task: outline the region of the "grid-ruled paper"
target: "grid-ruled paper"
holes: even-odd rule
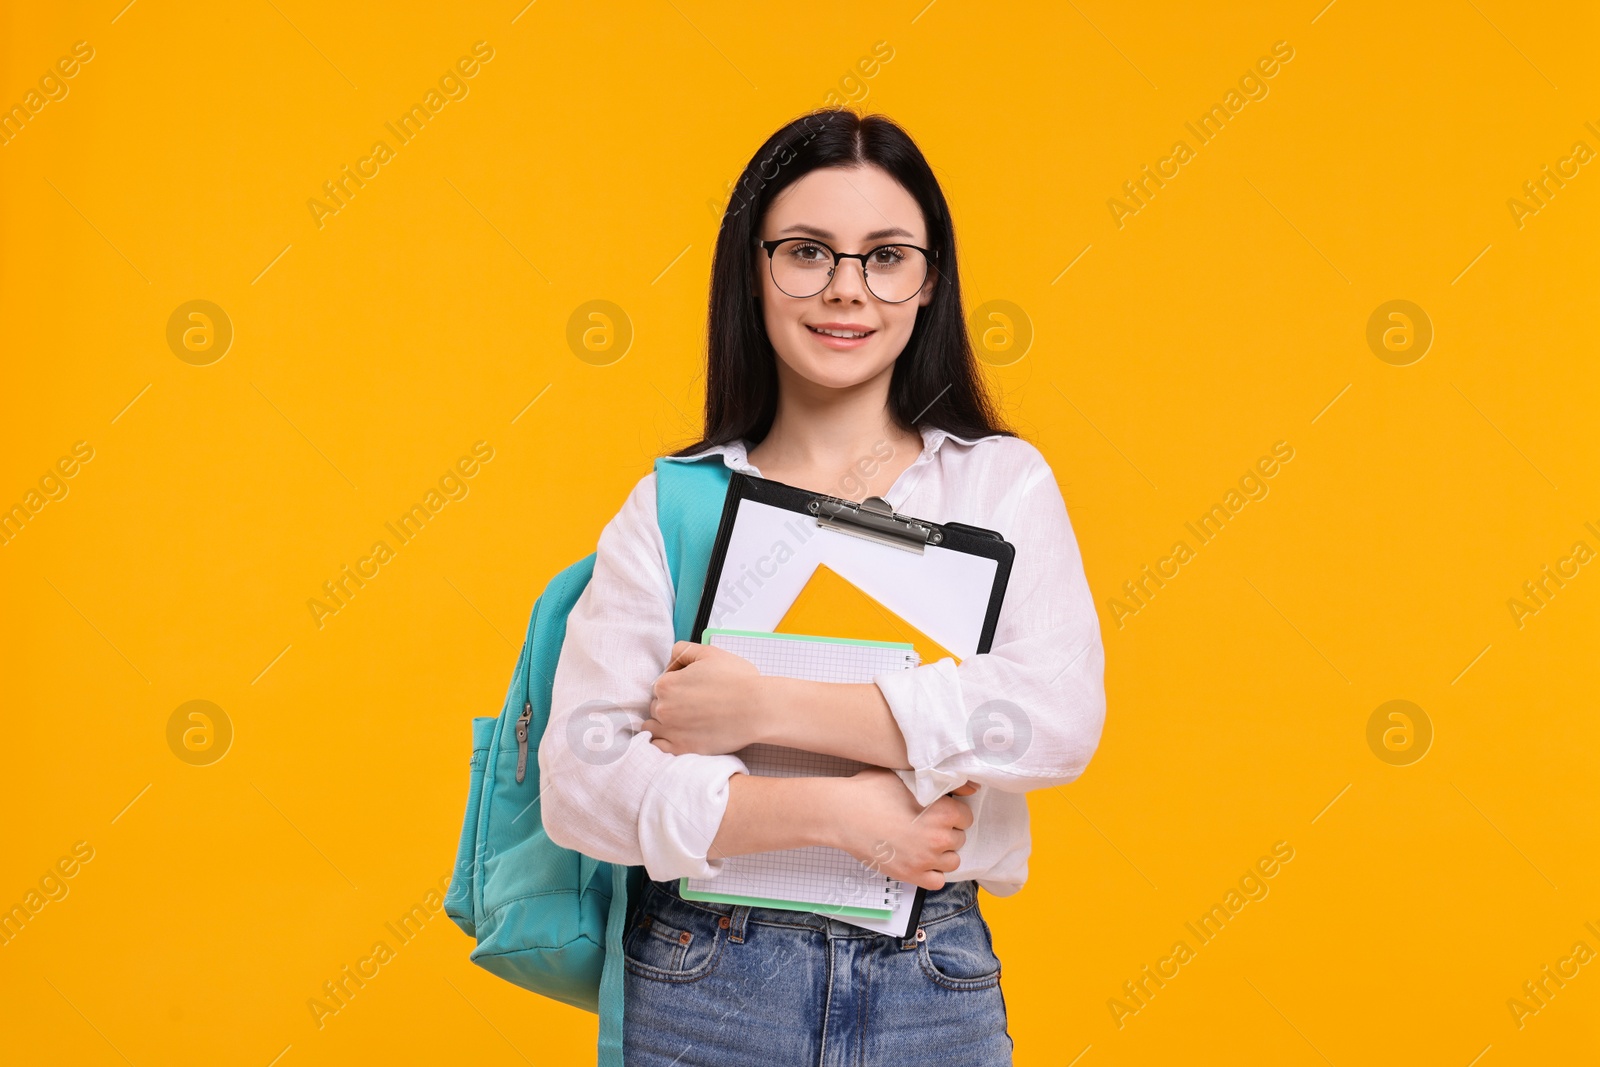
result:
[[[874,871],[842,850],[824,845],[726,858],[721,873],[712,879],[685,879],[684,889],[697,895],[721,898],[754,898],[792,903],[796,910],[826,911],[838,906],[876,909],[882,913],[881,920],[840,916],[841,920],[885,932],[902,930],[916,887]],[[708,643],[731,651],[752,663],[763,674],[829,682],[862,683],[888,670],[909,669],[921,663],[915,650],[902,645],[861,643],[839,639],[710,631],[706,635]],[[850,776],[868,765],[850,759],[757,743],[738,752],[752,774],[777,777]]]

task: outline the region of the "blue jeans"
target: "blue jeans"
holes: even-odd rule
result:
[[[812,913],[682,900],[674,883],[646,882],[632,908],[624,939],[625,971],[624,1051],[627,1067],[801,1067],[891,1067],[920,1064],[960,1067],[1008,1067],[1012,1062],[999,962],[977,903],[975,883],[966,879],[927,894],[918,934],[908,939],[874,933]]]

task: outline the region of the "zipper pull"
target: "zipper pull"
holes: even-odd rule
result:
[[[516,723],[516,737],[518,745],[518,756],[516,772],[516,781],[519,785],[524,781],[528,755],[528,742],[529,726],[531,719],[531,700],[526,700],[522,713]]]

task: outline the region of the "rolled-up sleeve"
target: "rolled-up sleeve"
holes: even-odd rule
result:
[[[729,777],[747,770],[738,756],[672,755],[655,748],[641,727],[648,714],[653,682],[666,670],[675,637],[673,621],[674,594],[655,512],[654,472],[641,480],[600,536],[591,580],[571,610],[553,682],[550,717],[538,748],[543,821],[552,842],[607,862],[644,866],[653,880],[715,876],[722,863],[706,858],[726,809]]]
[[[1001,531],[1015,547],[1015,557],[990,652],[955,661],[948,657],[913,669],[886,672],[874,677],[905,739],[910,770],[897,772],[924,806],[967,781],[1009,792],[1020,792],[1067,783],[1080,776],[1097,747],[1105,717],[1104,655],[1098,620],[1063,497],[1047,464],[1022,489],[1012,530]]]

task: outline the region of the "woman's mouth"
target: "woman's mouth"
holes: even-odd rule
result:
[[[828,347],[841,350],[857,348],[864,344],[876,331],[862,327],[837,325],[816,326],[805,324],[807,330],[823,344]]]

